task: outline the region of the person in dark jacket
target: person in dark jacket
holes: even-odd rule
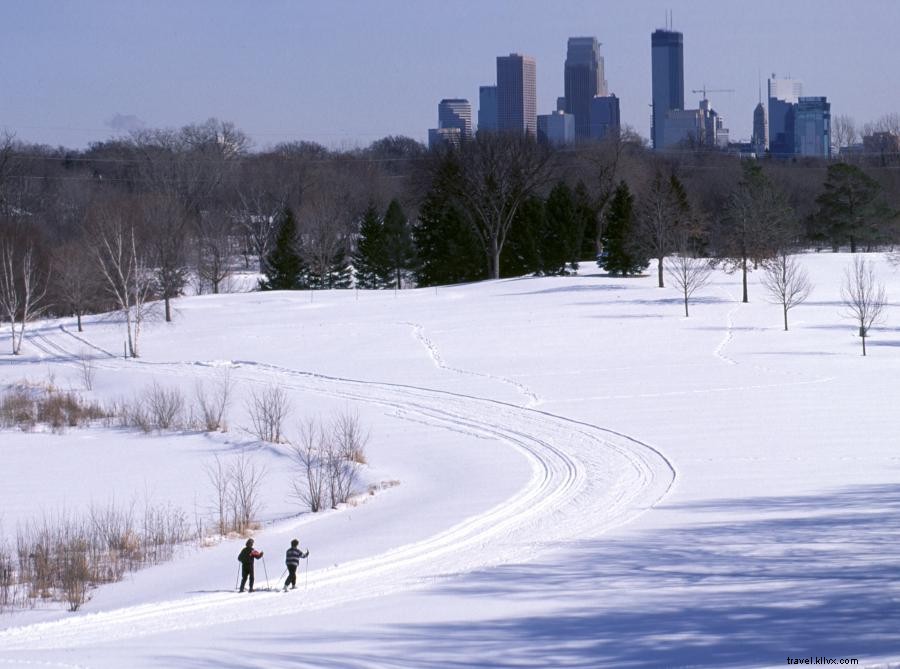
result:
[[[239,553],[238,559],[241,563],[242,567],[242,577],[239,592],[244,592],[245,585],[249,578],[249,592],[254,592],[254,561],[263,557],[263,551],[258,551],[253,548],[254,540],[251,538],[247,540],[245,547]]]
[[[301,559],[308,558],[309,550],[303,551],[298,548],[299,541],[296,539],[291,540],[291,546],[287,551],[285,561],[287,568],[288,574],[283,590],[287,591],[289,584],[294,590],[296,586],[296,572]]]

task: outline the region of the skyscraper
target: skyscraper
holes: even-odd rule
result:
[[[590,138],[599,140],[619,132],[620,126],[620,114],[619,99],[614,95],[608,96],[597,96],[592,99],[590,109]]]
[[[802,82],[794,79],[777,79],[774,73],[768,81],[768,114],[769,144],[770,152],[775,155],[792,155],[795,149],[794,131],[796,106],[802,93]]]
[[[558,110],[550,114],[537,116],[537,137],[540,142],[549,144],[553,146],[561,146],[572,143],[575,138],[575,117],[571,114]]]
[[[497,57],[497,115],[499,131],[525,133],[536,136],[536,66],[533,58],[519,54],[511,54],[507,56]]]
[[[753,118],[753,134],[751,142],[753,146],[753,149],[758,156],[762,156],[768,148],[769,142],[769,136],[767,116],[765,108],[760,100],[754,111]]]
[[[600,44],[595,37],[571,37],[568,41],[564,73],[565,97],[565,112],[575,115],[575,138],[586,138],[590,136],[590,107],[594,96],[607,96],[607,87],[604,71],[604,61],[600,53]]]
[[[651,35],[652,59],[652,121],[651,136],[654,149],[663,149],[664,129],[667,111],[684,109],[683,36],[680,32],[658,29]]]
[[[497,130],[497,85],[491,86],[480,86],[479,91],[478,130],[491,132]]]
[[[823,157],[828,159],[831,155],[830,105],[825,97],[800,97],[796,108],[794,138],[795,144],[794,155]]]
[[[439,128],[458,128],[463,139],[470,139],[473,135],[471,105],[467,99],[457,99],[444,99],[440,101],[438,111]]]

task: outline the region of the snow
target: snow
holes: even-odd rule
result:
[[[81,335],[67,319],[34,324],[22,357],[0,357],[0,383],[47,380],[79,388],[78,354],[94,355],[98,374],[92,398],[128,397],[153,382],[181,388],[186,397],[226,366],[238,384],[226,434],[147,434],[108,428],[0,435],[5,473],[1,496],[2,530],[9,538],[17,523],[62,509],[73,513],[109,499],[172,502],[192,513],[206,513],[212,497],[203,470],[214,454],[227,458],[247,447],[268,467],[263,527],[255,534],[273,587],[283,569],[282,553],[295,535],[311,552],[296,593],[233,593],[239,538],[187,550],[175,560],[98,589],[77,614],[56,605],[0,615],[0,667],[547,667],[783,667],[788,657],[858,658],[861,666],[900,666],[898,555],[900,460],[895,434],[900,340],[894,308],[870,337],[865,359],[853,323],[841,317],[840,282],[851,255],[809,253],[800,257],[815,286],[809,301],[790,312],[791,331],[783,332],[780,307],[767,303],[757,273],[751,274],[750,304],[740,304],[740,276],[716,272],[712,283],[697,294],[686,319],[677,290],[657,288],[654,266],[641,278],[609,278],[586,265],[580,276],[520,279],[395,292],[345,291],[196,296],[175,301],[175,323],[152,323],[143,334],[141,360],[121,360],[122,329],[112,318],[89,319]],[[273,382],[285,387],[294,408],[289,434],[300,419],[351,409],[371,431],[365,482],[400,481],[355,505],[317,515],[303,514],[289,494],[291,472],[284,446],[258,447],[248,433],[244,397]],[[900,277],[882,256],[872,256],[891,297],[900,291]]]

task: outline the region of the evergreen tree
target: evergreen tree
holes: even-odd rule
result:
[[[546,203],[546,223],[541,248],[543,274],[558,275],[567,273],[567,263],[576,272],[584,233],[585,222],[578,209],[571,189],[564,182],[560,182],[551,191]]]
[[[638,274],[649,266],[649,259],[635,239],[635,226],[634,199],[626,183],[621,181],[614,194],[607,217],[607,227],[601,239],[602,249],[598,264],[612,275],[631,275]]]
[[[416,258],[415,275],[418,286],[429,286],[482,280],[488,276],[484,249],[471,226],[454,203],[452,185],[458,176],[458,166],[452,153],[448,153],[443,159],[430,188],[420,208],[418,223],[412,232]]]
[[[353,262],[356,278],[356,285],[361,288],[370,289],[384,288],[385,284],[383,278],[391,272],[387,261],[383,225],[374,206],[370,205],[366,210],[361,224],[357,250],[353,257]]]
[[[511,225],[500,258],[500,277],[518,276],[542,272],[543,267],[541,246],[546,227],[545,204],[540,198],[533,196],[525,200],[519,208]]]
[[[295,290],[302,287],[304,270],[304,265],[297,249],[297,235],[296,222],[292,210],[287,206],[282,213],[281,220],[273,249],[265,258],[264,271],[265,279],[259,281],[260,290]]]
[[[819,207],[810,232],[813,239],[830,242],[835,251],[844,243],[849,243],[851,252],[856,252],[858,244],[863,244],[869,249],[874,245],[886,242],[890,237],[890,222],[893,215],[883,198],[881,185],[857,166],[844,163],[836,163],[829,166],[823,192],[816,200]]]
[[[380,277],[385,283],[401,288],[403,276],[413,267],[414,250],[410,226],[406,216],[399,202],[394,198],[390,203],[384,217],[383,228],[383,240],[384,258],[390,274]]]
[[[596,258],[598,254],[597,243],[597,209],[583,181],[578,181],[573,196],[576,211],[582,230],[582,239],[578,253],[579,259]]]

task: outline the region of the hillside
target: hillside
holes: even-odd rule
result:
[[[30,383],[82,389],[81,359],[90,357],[97,377],[89,397],[105,402],[132,396],[151,384],[180,389],[186,399],[227,368],[236,386],[226,432],[173,431],[150,435],[115,427],[0,432],[5,473],[0,518],[7,543],[14,542],[16,524],[115,500],[179,505],[191,518],[208,516],[212,498],[206,469],[215,456],[228,460],[247,448],[266,470],[261,527],[253,534],[268,561],[256,578],[275,587],[291,537],[311,552],[298,592],[234,593],[240,537],[203,548],[188,546],[174,559],[96,589],[81,610],[70,614],[60,603],[0,614],[0,665],[74,667],[539,667],[782,666],[786,657],[856,658],[867,666],[900,666],[897,507],[900,503],[900,459],[895,432],[900,362],[900,276],[883,256],[872,256],[891,302],[885,323],[872,331],[864,358],[853,323],[841,316],[840,282],[851,255],[801,255],[815,288],[809,300],[791,311],[791,331],[783,331],[781,307],[767,303],[759,272],[751,273],[750,304],[740,303],[740,277],[719,272],[694,298],[687,319],[677,290],[656,288],[655,267],[639,278],[609,278],[587,265],[580,276],[514,279],[408,291],[277,292],[188,297],[176,301],[174,323],[152,322],[144,329],[140,360],[122,360],[122,326],[111,316],[88,319],[83,334],[68,320],[32,323],[21,356],[8,356],[8,332],[0,335],[0,385]],[[336,510],[309,515],[291,495],[292,464],[285,445],[260,445],[248,431],[247,397],[276,385],[288,394],[292,408],[286,431],[294,439],[303,420],[354,411],[370,434],[362,483],[380,489]]]

